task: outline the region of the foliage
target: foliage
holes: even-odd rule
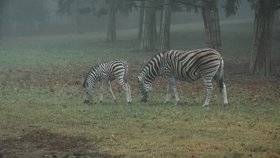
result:
[[[74,1],[76,0],[58,0],[58,12],[64,14],[64,13],[69,14],[76,11],[80,14],[86,14],[90,13],[94,14],[99,17],[100,16],[109,14],[108,13],[107,6],[108,0],[104,1],[96,0],[80,0],[76,2]],[[134,1],[128,0],[117,0],[116,7],[115,5],[116,9],[117,10],[124,14],[128,14],[132,9],[136,7],[136,3]],[[77,5],[81,7],[79,7],[75,10],[73,5]],[[73,3],[75,2],[76,4]]]
[[[256,9],[256,6],[259,2],[259,0],[246,0],[251,4],[251,8],[254,9]],[[275,0],[275,4],[276,4],[274,7],[275,10],[279,9],[280,4],[280,0]]]
[[[31,0],[27,1],[17,0],[3,1],[4,0],[1,1],[2,5],[4,3],[6,8],[6,6],[8,6],[14,10],[16,10],[13,12],[9,14],[11,14],[9,18],[14,22],[30,23],[39,22],[43,22],[46,20],[47,20],[49,13],[47,8],[45,4],[47,3],[45,1]]]
[[[240,3],[240,0],[226,0],[223,5],[224,11],[225,9],[226,16],[228,16],[236,14],[237,11]]]

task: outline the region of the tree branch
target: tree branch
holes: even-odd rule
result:
[[[203,6],[195,4],[195,3],[188,2],[184,0],[177,0],[177,3],[179,3],[190,6],[196,7],[202,9],[203,9]]]
[[[192,6],[198,8],[203,9],[203,6],[193,3],[185,1],[186,0],[174,0],[169,3],[165,3],[157,2],[159,1],[154,2],[154,6],[148,7],[150,8],[157,8],[161,6],[162,5],[170,5],[174,4],[183,5]],[[135,5],[136,8],[144,8],[142,7],[144,6]],[[136,1],[144,1],[142,0],[133,0]],[[143,7],[145,8],[147,8],[147,7]]]

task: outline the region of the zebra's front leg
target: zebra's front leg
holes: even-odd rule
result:
[[[169,103],[170,102],[171,92],[170,84],[168,82],[167,87],[167,92],[166,97],[164,103],[165,104]]]
[[[101,82],[101,89],[100,98],[99,102],[102,103],[103,102],[103,98],[105,91],[104,82]]]
[[[175,96],[175,105],[178,105],[180,101],[179,95],[178,92],[176,85],[176,81],[175,78],[170,78],[172,79],[168,79],[169,89],[172,88]]]
[[[112,89],[111,84],[108,80],[108,84],[107,82],[109,90],[113,98],[115,105],[117,102],[117,101]]]

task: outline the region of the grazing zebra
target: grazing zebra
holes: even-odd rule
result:
[[[128,77],[128,66],[125,61],[116,60],[108,62],[104,63],[93,66],[91,70],[88,72],[86,76],[83,84],[84,90],[85,103],[89,103],[91,101],[92,97],[92,92],[95,87],[97,82],[101,82],[102,94],[101,92],[100,98],[100,102],[104,101],[103,100],[103,96],[105,92],[106,89],[109,89],[113,97],[115,103],[116,102],[116,98],[112,90],[111,85],[111,81],[117,79],[118,83],[122,86],[126,93],[127,104],[131,104],[132,100],[131,99],[131,92],[127,77]]]
[[[148,94],[151,90],[152,82],[155,78],[159,76],[163,76],[168,82],[167,87],[167,95],[165,100],[165,104],[170,101],[170,94],[173,89],[177,105],[180,100],[176,86],[176,80],[191,82],[195,81],[202,78],[205,86],[207,90],[207,96],[203,106],[208,106],[211,98],[213,86],[212,85],[212,81],[213,77],[216,80],[223,95],[224,105],[228,104],[227,96],[226,91],[226,87],[224,83],[224,74],[223,70],[225,65],[221,56],[217,51],[213,49],[208,48],[206,49],[200,49],[188,51],[176,50],[172,50],[156,54],[144,67],[138,76],[138,81],[141,94],[141,102],[147,102]]]

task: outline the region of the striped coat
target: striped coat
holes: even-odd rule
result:
[[[222,91],[224,99],[224,104],[228,104],[226,93],[226,87],[224,83],[224,79],[223,70],[224,64],[223,60],[221,56],[217,51],[213,49],[200,49],[188,51],[176,50],[172,50],[156,54],[144,67],[138,76],[138,81],[141,94],[141,101],[146,102],[148,97],[148,93],[151,91],[152,82],[156,77],[161,76],[165,78],[168,82],[167,89],[167,94],[165,102],[170,102],[170,92],[173,91],[175,95],[176,105],[180,100],[176,85],[176,80],[191,82],[195,81],[202,78],[207,91],[206,99],[203,106],[207,106],[211,98],[213,88],[212,81],[214,78],[218,83],[221,91]]]
[[[100,102],[102,102],[104,93],[105,93],[105,90],[109,90],[113,97],[114,101],[115,102],[116,102],[116,98],[112,90],[111,85],[111,81],[115,80],[119,81],[118,82],[123,88],[126,94],[127,103],[129,104],[132,102],[131,97],[131,92],[130,87],[128,83],[127,76],[128,78],[128,66],[126,62],[124,61],[118,60],[114,60],[109,62],[99,64],[92,67],[92,69],[88,72],[86,76],[83,84],[84,90],[85,103],[89,103],[91,101],[92,97],[92,92],[98,82],[101,82],[102,94],[101,92],[100,98]]]

